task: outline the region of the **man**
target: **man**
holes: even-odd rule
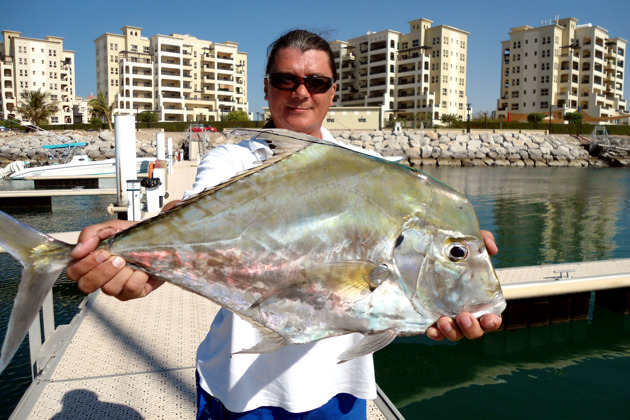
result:
[[[259,419],[264,418],[327,418],[360,419],[366,417],[366,400],[376,398],[372,356],[364,356],[342,364],[336,363],[339,350],[351,347],[362,338],[358,333],[325,339],[305,345],[288,346],[270,353],[258,355],[241,354],[231,358],[232,353],[251,347],[261,340],[261,333],[250,324],[223,308],[214,320],[209,333],[197,351],[198,419],[215,418]],[[333,136],[321,126],[336,92],[334,57],[327,42],[317,35],[297,29],[282,36],[270,46],[264,84],[265,97],[269,104],[271,119],[267,126],[293,130],[335,142]],[[67,271],[69,279],[77,280],[81,291],[91,292],[101,288],[105,293],[123,300],[145,296],[161,284],[157,281],[128,267],[120,257],[113,257],[105,250],[93,252],[98,241],[134,224],[126,221],[112,221],[86,228],[81,234],[72,256],[78,259]],[[201,163],[193,189],[188,195],[200,192],[252,167],[273,153],[265,142],[250,140],[234,145],[219,146],[211,151]],[[499,316],[487,315],[479,321],[470,314],[462,313],[454,320],[445,316],[426,332],[428,336],[437,340],[444,339],[478,338],[487,330],[497,329],[501,322]],[[492,254],[497,252],[492,236],[485,232],[488,251]]]

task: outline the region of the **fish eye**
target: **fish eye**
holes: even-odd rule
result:
[[[395,248],[399,247],[402,243],[404,239],[404,235],[402,233],[396,240],[395,244]]]
[[[447,249],[448,258],[453,262],[457,262],[462,260],[466,258],[468,254],[468,249],[465,244],[455,242],[449,245]]]

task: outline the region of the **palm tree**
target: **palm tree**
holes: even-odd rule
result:
[[[17,111],[29,120],[34,126],[40,126],[44,123],[48,122],[49,117],[57,111],[57,107],[58,101],[49,102],[49,93],[43,92],[39,89],[29,91],[25,90],[20,94],[21,100],[21,105],[17,107]]]
[[[92,113],[96,115],[101,117],[105,117],[108,123],[109,130],[112,130],[112,116],[114,104],[109,105],[105,96],[104,92],[98,92],[96,99],[92,99],[88,104],[92,109]]]

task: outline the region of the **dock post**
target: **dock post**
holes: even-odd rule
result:
[[[141,202],[141,189],[140,180],[135,179],[133,180],[127,180],[127,184],[128,202],[129,204],[127,214],[127,219],[133,221],[142,221]]]

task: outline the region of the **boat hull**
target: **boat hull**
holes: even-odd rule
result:
[[[11,174],[10,178],[16,180],[32,178],[46,178],[96,176],[100,176],[104,177],[109,176],[114,176],[116,173],[116,161],[114,158],[98,161],[82,161],[53,165],[29,168]],[[136,167],[139,174],[147,173],[149,164],[155,161],[155,158],[137,158]]]

